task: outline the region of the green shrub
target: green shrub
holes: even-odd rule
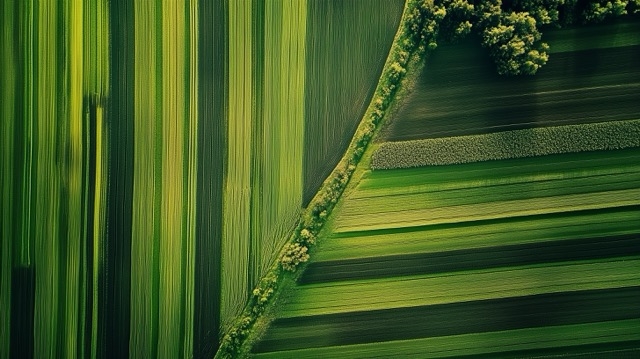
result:
[[[284,253],[280,260],[283,269],[290,271],[295,271],[298,265],[301,263],[308,261],[309,257],[307,253],[308,249],[307,247],[298,243],[290,243],[285,246]]]
[[[373,155],[371,165],[372,169],[387,169],[416,167],[434,165],[446,165],[493,160],[539,156],[544,155],[577,152],[619,149],[640,146],[640,120],[611,122],[527,129],[478,135],[383,143]]]

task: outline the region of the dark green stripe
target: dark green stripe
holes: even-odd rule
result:
[[[263,195],[262,181],[265,169],[263,137],[264,133],[263,102],[264,71],[265,23],[265,0],[253,0],[252,9],[252,61],[253,65],[252,88],[252,122],[254,127],[252,131],[252,157],[250,215],[251,238],[248,238],[249,242],[249,267],[247,271],[248,279],[247,293],[251,292],[260,278],[262,255],[261,243],[263,239],[262,235],[263,223],[262,201]]]
[[[107,234],[105,247],[105,271],[100,274],[99,323],[99,331],[98,356],[125,358],[129,357],[130,319],[130,286],[133,175],[134,105],[134,3],[126,0],[110,0],[109,20],[111,25],[111,43],[110,62],[112,66],[110,88],[111,98],[108,105],[108,120],[106,124],[108,136],[108,186],[106,198],[107,204]]]
[[[199,75],[198,90],[198,161],[195,277],[194,326],[194,358],[211,358],[217,350],[219,343],[221,282],[220,273],[221,269],[222,211],[223,183],[225,168],[227,141],[226,137],[227,103],[228,92],[227,79],[228,35],[227,31],[228,15],[228,0],[221,1],[198,0],[199,11],[198,36],[198,71]]]

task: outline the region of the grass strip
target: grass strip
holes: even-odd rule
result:
[[[409,276],[400,278],[391,278],[356,280],[313,284],[296,287],[286,299],[278,318],[376,310],[390,308],[409,307],[511,297],[515,296],[580,290],[613,288],[639,285],[640,279],[634,272],[640,263],[640,256],[539,264],[486,269],[482,268],[460,272]]]
[[[623,235],[637,233],[637,224],[640,219],[640,207],[632,206],[604,210],[582,211],[574,211],[548,215],[547,214],[519,217],[511,217],[495,220],[460,223],[388,230],[357,232],[347,232],[333,235],[322,240],[314,254],[314,262],[340,260],[357,258],[418,253],[427,253],[465,249],[484,248],[492,246],[507,245],[552,241],[558,239],[569,239]]]
[[[372,156],[371,169],[388,169],[465,163],[566,153],[618,149],[640,146],[640,120],[631,120],[588,124],[534,128],[477,135],[420,140],[383,143]]]
[[[581,194],[631,189],[638,187],[640,175],[640,165],[635,172],[586,176],[581,178],[559,179],[548,180],[536,178],[532,181],[525,181],[521,179],[520,183],[494,185],[490,184],[481,184],[477,187],[473,187],[473,184],[465,183],[466,188],[454,189],[443,189],[435,185],[433,191],[415,192],[408,192],[404,194],[358,198],[351,199],[345,202],[342,212],[346,215],[361,212],[364,207],[370,215],[374,216],[378,214],[391,212],[390,207],[395,211],[401,211],[413,209],[421,209],[484,203],[488,204],[498,201],[521,200],[544,197],[551,197],[560,195]]]
[[[372,216],[365,213],[349,214],[341,214],[334,230],[337,233],[352,231],[374,230],[392,228],[401,228],[448,223],[455,223],[504,218],[516,216],[526,216],[547,213],[558,213],[570,211],[617,207],[640,204],[640,188],[580,194],[573,194],[517,200],[510,200],[476,204],[447,206],[435,208],[402,210],[385,213],[384,222],[379,221],[379,216]]]
[[[606,344],[627,341],[636,341],[640,324],[640,319],[625,320],[555,326],[551,327],[532,328],[504,331],[500,331],[408,340],[403,340],[343,346],[335,346],[263,353],[256,354],[254,358],[278,358],[278,359],[307,357],[330,358],[388,358],[399,357],[426,358],[460,357],[466,355],[491,354],[520,350],[536,350],[593,344]]]
[[[431,253],[419,253],[400,255],[392,255],[326,262],[314,262],[309,265],[297,282],[303,284],[341,281],[355,279],[401,277],[411,275],[462,271],[480,268],[484,269],[523,265],[597,259],[634,255],[640,255],[640,233],[630,235],[610,237],[590,237],[510,245],[502,245],[482,248],[464,249]]]
[[[355,198],[379,195],[397,194],[473,187],[484,185],[493,185],[552,180],[557,179],[569,179],[600,175],[623,173],[636,170],[640,163],[640,148],[630,148],[630,149],[563,154],[544,156],[444,166],[431,166],[383,171],[368,171],[360,182],[355,193],[350,194],[349,198]]]

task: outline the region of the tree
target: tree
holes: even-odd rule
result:
[[[548,49],[548,45],[544,43],[540,43],[541,35],[536,26],[536,20],[527,12],[511,12],[507,14],[501,14],[496,25],[485,28],[483,32],[483,45],[488,48],[492,57],[496,63],[499,74],[519,75],[520,74],[535,74],[539,68],[547,62],[548,56],[546,52]]]
[[[606,1],[600,0],[598,1],[594,1],[588,4],[585,9],[583,16],[585,22],[593,22],[595,23],[600,22],[609,17],[619,16],[627,14],[626,7],[630,1],[626,0],[620,0]]]
[[[446,41],[453,42],[457,41],[470,33],[472,28],[472,20],[474,13],[474,5],[468,2],[468,0],[442,0],[437,3],[441,8],[446,10],[445,15],[440,23],[440,28],[439,33]]]
[[[565,4],[565,0],[512,0],[512,7],[514,11],[523,12],[527,12],[536,20],[539,25],[545,25],[553,23],[558,23],[560,10]]]

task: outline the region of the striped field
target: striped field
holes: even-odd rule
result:
[[[0,101],[2,161],[2,255],[0,357],[209,357],[214,355],[222,328],[238,314],[252,288],[276,255],[301,210],[304,125],[304,90],[306,3],[279,1],[230,2],[176,1],[65,0],[61,1],[9,1],[2,4],[1,70],[4,82]]]
[[[640,149],[628,149],[457,165],[367,172],[337,208],[329,229],[297,283],[282,295],[275,321],[253,350],[256,357],[292,358],[302,356],[353,358],[388,357],[401,354],[427,358],[479,354],[512,357],[564,353],[635,351],[638,346],[640,312],[634,308],[640,297],[640,231],[637,224],[640,220]],[[595,335],[606,330],[607,336]]]
[[[640,352],[640,275],[640,148],[620,149],[403,169],[379,170],[361,169],[336,207],[311,255],[311,261],[280,296],[271,324],[251,350],[256,358],[384,358],[397,357],[434,358],[471,356],[480,358],[543,357],[636,357]],[[551,60],[533,77],[498,77],[484,50],[468,42],[441,47],[429,58],[415,88],[406,96],[382,137],[391,141],[482,134],[521,128],[626,120],[638,118],[638,21],[633,20],[588,28],[550,31]],[[365,156],[364,167],[373,148]]]
[[[273,1],[229,2],[229,67],[228,72],[229,110],[227,126],[228,150],[224,196],[224,220],[221,251],[221,320],[223,328],[227,327],[244,306],[251,290],[274,259],[277,251],[294,225],[301,208],[302,181],[304,68],[305,56],[306,3],[302,2]]]

